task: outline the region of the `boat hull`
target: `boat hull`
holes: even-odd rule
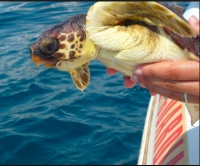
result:
[[[138,165],[184,165],[199,164],[199,121],[194,124],[194,126],[191,126],[191,119],[187,109],[185,103],[167,98],[157,95],[154,97],[152,96],[150,101],[145,123],[139,158]]]

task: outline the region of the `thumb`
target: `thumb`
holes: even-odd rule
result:
[[[188,21],[188,22],[193,28],[198,36],[199,36],[199,21],[195,16],[191,16]]]

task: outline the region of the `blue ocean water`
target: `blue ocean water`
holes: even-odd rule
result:
[[[55,69],[48,69],[44,67],[36,67],[31,61],[28,48],[44,30],[55,24],[63,21],[71,16],[82,13],[86,13],[90,6],[94,2],[0,2],[0,110],[0,164],[137,164],[145,118],[150,96],[148,91],[137,86],[131,89],[126,89],[123,84],[123,77],[119,73],[113,76],[108,76],[103,65],[96,60],[90,62],[91,82],[87,89],[83,92],[77,90],[68,73],[59,71]],[[186,7],[188,2],[178,4]]]

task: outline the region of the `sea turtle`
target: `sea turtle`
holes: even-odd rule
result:
[[[189,59],[199,61],[199,39],[194,31],[182,16],[183,8],[176,6],[171,6],[163,3],[151,2],[98,2],[91,6],[87,14],[83,14],[72,17],[63,22],[56,25],[50,28],[41,34],[35,43],[31,45],[30,50],[32,61],[37,65],[41,64],[47,67],[54,67],[62,71],[68,71],[78,89],[83,91],[88,86],[90,79],[90,72],[88,66],[91,60],[96,58],[109,68],[113,68],[120,72],[125,76],[131,76],[136,66],[140,64],[168,60],[174,60]]]

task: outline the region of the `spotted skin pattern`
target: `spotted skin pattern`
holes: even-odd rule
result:
[[[90,81],[90,71],[88,67],[89,63],[89,62],[85,64],[84,64],[81,66],[74,69],[69,70],[69,72],[71,76],[74,83],[79,90],[83,91],[88,85]]]
[[[60,53],[61,54],[62,54],[64,59],[68,59],[72,61],[76,58],[77,58],[81,57],[82,49],[85,44],[85,40],[86,36],[85,33],[82,35],[80,35],[80,32],[72,32],[74,33],[64,34],[66,33],[61,33],[58,37],[60,43],[59,47],[59,51],[54,54]]]

